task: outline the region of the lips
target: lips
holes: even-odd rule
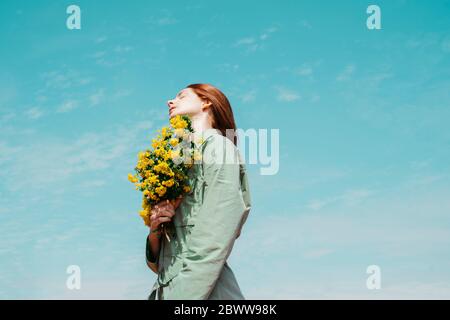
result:
[[[170,107],[169,110],[169,112],[171,112],[176,108],[174,107]]]

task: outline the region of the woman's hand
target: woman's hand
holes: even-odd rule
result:
[[[182,197],[181,197],[171,202],[169,201],[162,201],[157,204],[152,208],[151,213],[151,219],[150,232],[148,236],[148,240],[150,241],[150,246],[149,250],[151,250],[155,258],[159,255],[160,247],[160,241],[161,231],[153,232],[158,229],[160,224],[171,220],[171,218],[175,215],[175,211],[178,207],[182,200]],[[158,264],[147,260],[147,264],[151,270],[158,274]],[[155,233],[157,234],[155,237]]]
[[[162,223],[171,221],[172,217],[175,215],[175,211],[178,207],[182,201],[182,197],[180,197],[172,202],[168,200],[162,201],[158,203],[152,208],[151,213],[151,219],[150,232],[154,231],[160,227],[158,226]]]

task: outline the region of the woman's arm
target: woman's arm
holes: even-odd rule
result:
[[[187,251],[184,256],[183,266],[178,275],[171,280],[173,289],[165,293],[165,299],[171,300],[176,299],[207,299],[213,290],[225,263],[232,249],[242,221],[249,209],[242,199],[240,188],[240,170],[238,152],[233,143],[226,138],[215,137],[207,145],[203,154],[205,183],[207,184],[203,203],[195,218],[195,224],[192,228],[190,236],[186,245]]]
[[[146,261],[148,266],[153,272],[158,273],[159,252],[160,248],[160,242],[161,232],[150,232],[148,236],[147,235],[146,246]]]
[[[170,222],[175,213],[176,208],[178,207],[182,199],[181,197],[176,200],[172,202],[168,201],[162,201],[155,205],[152,209],[150,229],[150,232],[146,240],[146,261],[149,268],[156,273],[158,273],[159,253],[160,249],[160,245],[161,231],[158,230],[161,223]]]

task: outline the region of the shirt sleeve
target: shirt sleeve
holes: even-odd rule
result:
[[[199,300],[204,300],[208,298],[215,286],[226,260],[230,254],[236,238],[240,231],[239,229],[249,209],[244,203],[240,187],[240,171],[238,150],[230,140],[222,136],[217,136],[206,145],[203,154],[203,169],[206,188],[203,202],[195,218],[195,223],[191,230],[190,237],[187,241],[187,250],[183,258],[183,265],[178,275],[171,280],[173,289],[165,292],[165,299],[172,300],[176,299]]]
[[[156,273],[158,272],[158,267],[159,257],[154,255],[151,249],[150,241],[148,235],[146,238],[146,259],[147,263],[152,270],[153,271]]]

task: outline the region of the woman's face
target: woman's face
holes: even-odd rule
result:
[[[184,88],[178,93],[174,99],[168,101],[169,113],[169,117],[171,118],[177,115],[187,115],[191,116],[203,112],[202,106],[204,103],[191,88]]]

